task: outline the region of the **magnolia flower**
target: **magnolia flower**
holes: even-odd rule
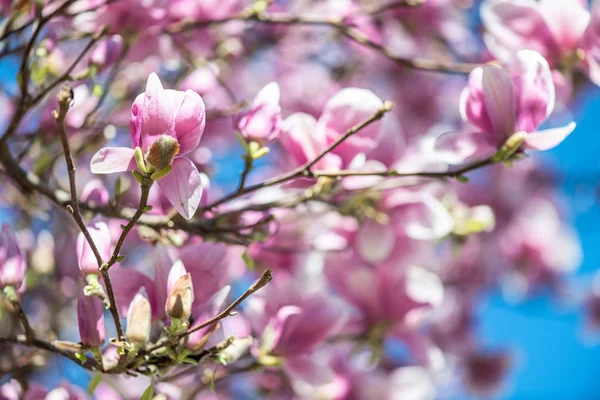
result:
[[[87,240],[82,232],[80,232],[77,238],[76,248],[78,264],[81,271],[85,274],[93,274],[98,273],[99,264]],[[111,236],[109,228],[105,222],[101,221],[97,221],[86,227],[91,236],[95,245],[103,260],[107,260],[111,255]]]
[[[177,211],[186,219],[190,219],[197,209],[202,195],[202,179],[195,165],[189,159],[180,156],[192,151],[197,147],[205,127],[205,108],[201,96],[190,90],[185,91],[165,90],[156,74],[152,73],[147,80],[146,91],[138,96],[132,105],[130,124],[130,134],[133,148],[107,147],[99,150],[91,160],[91,172],[99,174],[105,174],[133,170],[137,167],[134,149],[140,147],[143,159],[148,174],[162,170],[167,175],[157,179],[162,192]]]
[[[482,4],[481,15],[487,32],[485,36],[486,43],[491,52],[497,57],[504,60],[509,60],[513,52],[526,49],[537,51],[548,60],[552,67],[557,67],[565,58],[574,57],[591,17],[585,0],[488,0]]]
[[[97,347],[103,344],[105,339],[105,329],[104,322],[103,305],[100,299],[95,296],[87,296],[81,291],[78,298],[77,309],[78,323],[81,342],[84,346],[91,347]]]
[[[178,279],[182,276],[189,274],[192,282],[202,282],[194,287],[192,296],[193,302],[192,315],[220,289],[224,286],[228,270],[224,262],[226,254],[224,246],[220,244],[204,243],[187,245],[181,249],[177,260],[164,248],[159,246],[154,254],[154,280],[143,273],[132,269],[118,267],[111,269],[112,283],[118,309],[120,313],[124,314],[128,313],[130,304],[135,295],[141,290],[145,292],[151,306],[153,320],[165,320],[169,298]],[[200,260],[198,254],[203,254]]]
[[[90,54],[90,64],[96,66],[100,70],[108,67],[116,61],[122,52],[123,44],[123,38],[119,35],[112,35],[112,36],[101,41]]]
[[[318,291],[310,293],[305,292],[298,283],[290,280],[279,286],[272,284],[250,299],[246,313],[257,331],[262,333],[258,350],[261,356],[268,359],[272,356],[287,359],[287,366],[292,368],[297,362],[302,364],[305,355],[314,350],[341,327],[348,317],[346,306],[341,300],[326,293]]]
[[[0,232],[0,289],[9,286],[19,289],[23,287],[26,267],[26,262],[20,249],[15,235],[8,224],[4,223]]]
[[[88,202],[98,205],[105,205],[109,202],[110,196],[102,181],[98,179],[90,179],[85,185],[82,189],[82,192],[80,197],[83,202]]]
[[[187,273],[181,260],[178,260],[172,267],[168,277],[167,288],[167,299],[165,307],[165,311],[170,318],[175,318],[186,322],[190,317],[192,309],[192,305],[194,298],[192,279],[189,273]]]
[[[149,340],[151,325],[151,307],[149,302],[145,295],[140,292],[135,295],[129,307],[129,310],[127,316],[127,326],[126,337],[128,341],[138,346],[143,347]]]
[[[488,65],[477,68],[471,72],[467,86],[463,91],[460,98],[460,109],[463,119],[475,125],[481,131],[473,136],[483,146],[490,146],[497,149],[515,134],[519,134],[520,140],[524,140],[524,147],[528,149],[547,150],[554,147],[564,140],[574,129],[576,125],[574,121],[563,127],[539,131],[539,127],[553,111],[555,103],[555,90],[550,70],[547,62],[538,52],[527,50],[517,52],[507,71],[496,65]]]
[[[325,151],[327,147],[335,142],[350,129],[371,117],[383,106],[383,102],[375,94],[368,90],[356,88],[345,88],[332,97],[325,106],[323,112],[318,121],[308,114],[299,113],[293,114],[285,120],[282,127],[281,144],[291,156],[293,160],[298,166],[314,159]],[[358,154],[367,152],[375,148],[380,139],[381,121],[374,121],[342,142],[317,163],[316,167],[336,169],[349,164]]]
[[[279,135],[281,124],[281,108],[279,104],[280,96],[280,90],[277,82],[271,82],[261,89],[256,96],[249,110],[242,114],[237,116],[235,123],[237,128],[243,137],[248,141],[254,141],[263,144],[274,139]]]

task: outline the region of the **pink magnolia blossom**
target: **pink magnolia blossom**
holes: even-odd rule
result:
[[[579,0],[489,0],[482,3],[481,13],[487,32],[485,39],[489,49],[497,57],[508,62],[512,53],[522,50],[535,50],[545,57],[553,68],[559,66],[565,58],[574,56],[590,20],[590,14],[586,5],[587,1]]]
[[[128,307],[135,295],[143,288],[150,303],[153,319],[164,320],[166,317],[165,308],[170,290],[176,279],[183,271],[190,274],[192,282],[202,282],[194,285],[192,316],[196,315],[197,311],[224,285],[228,270],[225,263],[226,259],[225,246],[218,244],[202,243],[188,245],[182,248],[177,255],[172,255],[164,248],[158,248],[154,254],[154,280],[141,272],[128,268],[115,268],[111,270],[111,274],[117,305],[120,312],[124,314],[128,313]],[[202,260],[198,261],[198,254],[202,254]]]
[[[335,95],[328,101],[318,122],[318,128],[325,137],[328,145],[336,141],[351,128],[373,116],[383,105],[382,100],[369,90],[357,88],[344,88]],[[357,154],[369,151],[375,147],[380,139],[381,121],[375,121],[350,137],[334,149],[333,153],[341,157],[344,163],[348,164]]]
[[[26,268],[26,261],[18,244],[16,236],[8,224],[4,223],[0,232],[0,289],[1,289],[7,286],[11,286],[17,289],[21,289],[24,285],[24,280]]]
[[[317,120],[309,114],[301,113],[296,113],[291,115],[283,121],[282,128],[282,133],[279,138],[280,143],[291,158],[294,165],[299,166],[313,160],[320,154],[324,152],[327,146],[325,137],[321,135],[317,128]],[[322,169],[338,169],[342,166],[340,157],[333,153],[329,153],[319,161],[314,167]]]
[[[157,171],[172,165],[172,172],[157,181],[162,192],[173,206],[184,218],[189,219],[194,215],[202,196],[202,179],[195,165],[188,159],[181,156],[194,150],[198,145],[205,127],[205,109],[201,97],[190,89],[186,92],[164,89],[157,75],[152,73],[148,79],[145,93],[138,95],[131,108],[130,131],[132,148],[116,147],[107,147],[98,151],[91,160],[91,172],[101,174],[129,171],[136,168],[134,148],[140,147],[149,166]]]
[[[497,58],[508,61],[514,52],[525,49],[537,51],[548,60],[551,68],[562,71],[568,75],[569,67],[573,65],[583,70],[596,85],[600,84],[600,30],[597,26],[600,22],[600,6],[595,1],[590,14],[587,0],[488,0],[482,4],[481,13],[487,32],[484,38],[489,49]],[[555,84],[564,84],[564,79],[558,74],[554,76]]]
[[[255,97],[249,110],[242,114],[237,116],[235,123],[237,128],[243,137],[248,141],[254,141],[263,144],[276,138],[279,134],[281,126],[281,108],[279,104],[280,96],[280,90],[277,82],[271,82],[261,89]]]
[[[111,255],[111,235],[107,224],[102,221],[97,221],[87,226],[87,228],[103,261],[106,261]],[[90,246],[83,233],[79,232],[77,239],[76,248],[78,264],[81,271],[85,274],[93,274],[98,273],[98,262]]]
[[[78,298],[77,307],[78,324],[81,342],[84,346],[91,347],[97,347],[103,344],[105,339],[104,312],[104,308],[100,299],[95,296],[87,296],[81,291]]]
[[[118,58],[122,52],[123,44],[123,38],[119,35],[114,35],[101,41],[90,54],[90,64],[91,64],[102,70],[112,65]]]
[[[315,349],[333,334],[337,332],[347,317],[346,307],[340,299],[318,290],[308,290],[295,280],[288,280],[278,285],[273,283],[250,299],[247,314],[256,331],[263,332],[259,351],[264,355],[270,355],[287,358],[288,362],[293,364],[295,357],[300,362],[302,357]]]
[[[536,51],[524,50],[518,52],[508,67],[508,72],[495,64],[477,68],[470,73],[468,86],[463,90],[460,99],[460,109],[463,119],[475,125],[479,131],[472,137],[482,145],[498,148],[515,133],[522,132],[526,134],[524,145],[525,149],[546,150],[554,147],[564,140],[576,127],[574,122],[562,127],[538,131],[539,127],[553,111],[555,103],[555,90],[548,62]]]
[[[383,102],[373,93],[369,90],[356,88],[345,88],[333,96],[326,104],[318,121],[308,114],[297,113],[286,118],[283,124],[282,133],[280,141],[285,150],[289,152],[295,164],[300,165],[316,158],[350,129],[371,117],[383,106]],[[317,163],[316,168],[333,169],[348,165],[358,154],[365,153],[375,148],[381,138],[381,121],[375,121],[351,136],[345,140]]]
[[[98,179],[93,179],[88,181],[82,189],[81,200],[85,202],[89,201],[90,202],[99,205],[104,205],[108,204],[110,196],[103,182]]]

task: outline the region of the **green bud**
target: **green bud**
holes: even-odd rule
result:
[[[180,148],[178,140],[168,135],[160,135],[157,139],[150,147],[146,155],[145,159],[149,166],[157,170],[161,170],[171,165],[174,158],[179,152]],[[147,172],[150,172],[149,168]]]
[[[270,149],[267,147],[262,147],[253,153],[252,156],[254,159],[258,159],[268,154]]]
[[[148,173],[145,163],[143,154],[141,149],[138,145],[135,150],[135,156],[136,162],[140,171],[144,173]]]
[[[155,181],[160,179],[166,176],[172,171],[172,166],[170,165],[168,165],[163,168],[153,173],[150,178]]]
[[[136,180],[141,184],[143,184],[144,178],[144,177],[139,171],[135,170],[132,171],[132,172]]]

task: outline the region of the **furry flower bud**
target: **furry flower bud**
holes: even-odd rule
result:
[[[128,341],[140,347],[142,347],[148,342],[150,333],[151,323],[151,307],[149,301],[142,293],[137,293],[129,307],[127,319],[127,328],[126,337]]]

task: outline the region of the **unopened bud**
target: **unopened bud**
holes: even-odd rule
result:
[[[494,156],[494,161],[499,162],[508,160],[520,149],[522,145],[525,141],[527,137],[527,133],[523,131],[519,131],[511,135],[506,141],[498,152]]]
[[[142,294],[138,292],[130,304],[127,319],[127,328],[126,337],[128,341],[140,347],[142,347],[148,342],[150,333],[151,323],[151,309],[150,304],[146,297]]]
[[[79,331],[82,344],[87,347],[96,347],[102,345],[105,339],[104,312],[102,302],[96,296],[87,296],[82,292],[78,296],[77,310]]]
[[[225,361],[229,364],[236,362],[239,359],[245,354],[247,353],[253,343],[253,338],[250,336],[246,336],[248,337],[235,338],[229,342],[225,348],[220,353]]]
[[[192,306],[194,298],[192,280],[190,274],[186,273],[177,279],[170,291],[167,301],[166,307],[166,311],[169,317],[178,319],[182,321],[186,321],[190,318]]]
[[[162,170],[166,167],[171,165],[174,158],[179,152],[180,148],[178,141],[174,137],[167,135],[160,135],[157,139],[150,147],[146,156],[146,161],[156,170]]]

